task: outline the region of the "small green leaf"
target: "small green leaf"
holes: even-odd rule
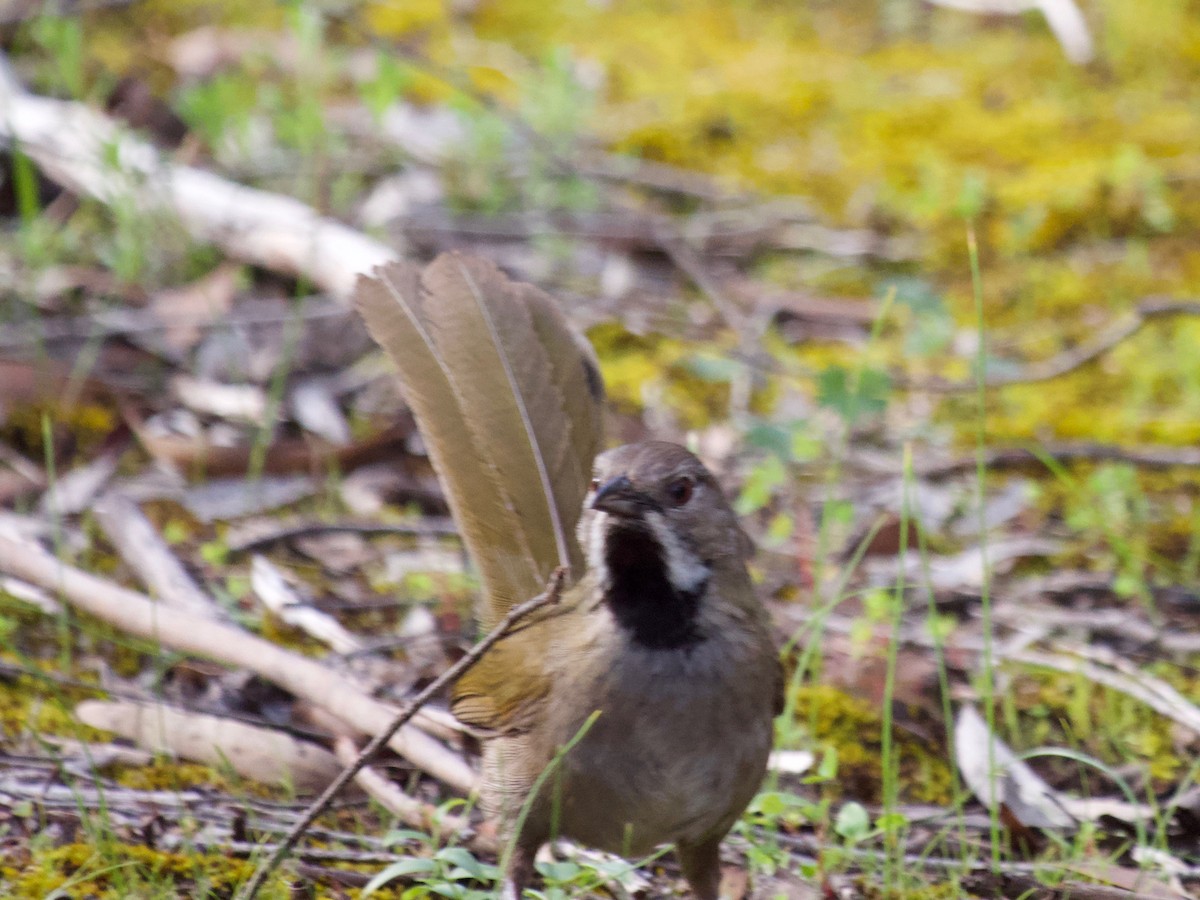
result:
[[[883,832],[888,833],[900,830],[907,826],[908,822],[907,818],[900,812],[891,812],[884,814],[877,818],[875,825],[878,830]]]
[[[768,525],[764,538],[764,543],[769,547],[776,547],[786,542],[793,535],[795,524],[794,518],[790,513],[780,512],[773,517]]]
[[[210,565],[217,566],[222,566],[227,562],[229,554],[229,548],[224,542],[218,541],[212,541],[204,543],[200,546],[199,551],[201,558]]]
[[[383,837],[382,842],[385,846],[390,847],[400,844],[413,842],[420,843],[428,843],[430,836],[423,832],[412,829],[392,829]]]
[[[849,424],[853,424],[862,416],[881,413],[885,409],[891,389],[891,379],[885,371],[864,367],[855,378],[845,367],[834,365],[824,370],[818,377],[818,403],[823,407],[834,410]]]
[[[852,801],[847,803],[839,810],[834,826],[837,834],[850,841],[857,841],[867,836],[870,830],[870,820],[867,811],[861,804]]]
[[[377,55],[374,76],[360,84],[359,93],[377,123],[381,121],[383,114],[389,106],[395,103],[406,93],[414,78],[411,68],[398,59],[393,53],[380,51]]]
[[[735,509],[741,515],[747,515],[765,507],[770,500],[775,489],[784,483],[788,474],[783,463],[777,456],[768,456],[759,462],[750,472],[735,503]]]
[[[741,371],[744,365],[736,359],[708,352],[699,352],[688,356],[684,361],[685,367],[695,376],[709,382],[718,383],[730,383]]]
[[[755,804],[758,812],[766,816],[774,817],[782,814],[786,808],[786,803],[784,802],[783,795],[778,792],[764,792],[756,797]]]
[[[959,622],[958,617],[951,615],[939,615],[935,614],[928,617],[926,621],[926,628],[932,638],[939,641],[944,641],[952,635],[958,626]]]
[[[841,500],[834,500],[825,504],[823,508],[823,512],[829,523],[842,525],[850,523],[853,519],[854,508],[852,504],[847,501]]]
[[[163,526],[162,533],[163,539],[169,544],[173,545],[182,543],[187,540],[190,535],[190,530],[184,522],[178,519],[171,519]]]
[[[807,427],[794,429],[792,434],[791,453],[792,459],[797,462],[805,462],[818,459],[824,446],[820,438],[812,434]]]
[[[748,428],[744,436],[747,444],[770,452],[781,458],[787,459],[791,457],[792,442],[793,438],[790,430],[783,425],[761,421]]]
[[[375,891],[397,878],[408,876],[433,874],[438,871],[438,864],[432,859],[413,857],[407,857],[398,860],[376,874],[364,887],[361,896],[365,898],[369,896]]]
[[[837,777],[839,760],[836,748],[831,746],[827,748],[822,757],[815,776],[822,780],[829,781]]]
[[[537,864],[537,869],[547,880],[562,883],[571,881],[578,877],[583,869],[577,864],[570,861],[556,861]]]
[[[438,852],[434,857],[440,862],[449,864],[463,871],[457,877],[466,876],[475,879],[483,879],[494,878],[497,872],[496,867],[479,861],[471,852],[461,847],[448,847]],[[452,871],[451,876],[456,876]]]

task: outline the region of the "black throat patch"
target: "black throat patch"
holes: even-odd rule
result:
[[[605,598],[619,624],[629,630],[634,641],[649,649],[673,649],[694,645],[705,640],[696,625],[699,602],[707,586],[707,581],[694,590],[682,591],[672,586],[662,546],[646,526],[614,522],[609,528],[605,542],[605,564],[610,578]]]

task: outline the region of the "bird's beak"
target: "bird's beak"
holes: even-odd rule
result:
[[[637,517],[643,515],[647,509],[654,509],[656,505],[652,498],[637,490],[626,476],[620,475],[603,484],[597,491],[591,503],[591,508],[600,511],[622,517]]]

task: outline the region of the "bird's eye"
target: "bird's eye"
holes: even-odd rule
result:
[[[592,478],[590,484],[590,491],[594,493],[599,490],[600,484],[600,480],[597,478]]]
[[[691,498],[694,491],[694,482],[692,478],[688,476],[682,476],[673,480],[667,487],[667,492],[672,502],[676,506],[684,506]]]

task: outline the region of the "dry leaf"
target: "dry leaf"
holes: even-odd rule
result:
[[[1003,806],[1024,827],[1072,827],[1076,822],[1062,806],[1058,793],[1039,777],[1004,744],[991,735],[984,720],[972,705],[964,704],[960,709],[954,732],[955,759],[964,780],[976,797],[987,807],[993,809]]]

